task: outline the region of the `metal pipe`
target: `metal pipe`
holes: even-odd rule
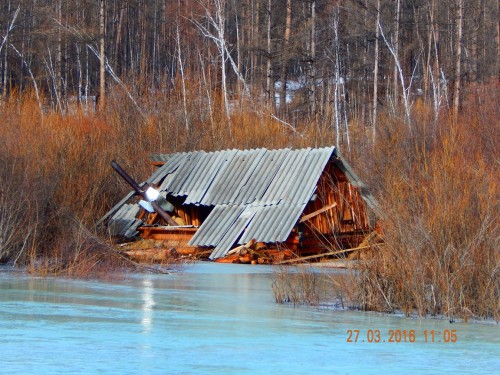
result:
[[[147,197],[146,192],[148,186],[146,183],[145,187],[146,189],[141,188],[137,182],[126,172],[123,169],[114,159],[111,163],[112,168],[134,189],[136,193],[142,196],[146,201],[150,202],[153,208],[159,215],[162,218],[171,226],[178,226],[178,223],[174,221],[170,215],[160,207],[160,206],[155,200],[151,200]]]
[[[112,160],[111,165],[114,170],[135,190],[137,194],[143,195],[146,191],[142,190],[138,183],[125,171],[123,169],[115,160]]]

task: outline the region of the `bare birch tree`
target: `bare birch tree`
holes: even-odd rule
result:
[[[98,110],[103,111],[105,107],[105,94],[105,73],[106,69],[105,50],[105,19],[106,5],[105,0],[100,0],[99,17],[99,44],[100,52],[99,54],[100,58],[99,93]]]
[[[457,118],[459,110],[460,102],[461,80],[462,47],[463,27],[463,0],[456,0],[455,31],[455,74],[453,96],[453,113],[455,118]]]

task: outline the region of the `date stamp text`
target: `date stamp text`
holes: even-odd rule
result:
[[[347,333],[346,342],[351,343],[414,343],[418,342],[427,343],[454,343],[458,341],[456,329],[432,330],[425,330],[419,331],[411,329],[412,330],[390,329],[386,330],[372,329],[365,330],[353,329],[349,329],[345,332]]]

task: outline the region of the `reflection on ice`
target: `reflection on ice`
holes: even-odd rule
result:
[[[153,308],[155,304],[153,296],[154,296],[154,291],[153,284],[152,280],[147,276],[151,275],[146,275],[142,282],[142,286],[143,286],[141,295],[143,303],[142,306],[142,318],[141,323],[144,328],[144,332],[150,332],[152,327],[153,317]]]

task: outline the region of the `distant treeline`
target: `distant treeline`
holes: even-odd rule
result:
[[[144,97],[170,95],[177,89],[183,98],[178,105],[186,110],[188,94],[196,92],[203,106],[218,105],[227,114],[242,97],[263,101],[272,108],[275,115],[295,127],[302,119],[327,123],[338,135],[337,142],[348,139],[350,122],[355,119],[376,130],[378,114],[387,112],[408,118],[417,97],[426,102],[438,113],[442,108],[452,108],[456,112],[460,110],[464,86],[498,80],[500,51],[498,0],[349,0],[194,0],[178,1],[156,0],[93,0],[73,1],[63,0],[19,1],[3,1],[0,16],[0,65],[1,71],[0,90],[5,97],[16,91],[34,90],[44,104],[64,113],[75,100],[94,106],[95,97],[102,106],[113,85],[127,92],[137,111],[152,111],[142,102]],[[188,128],[190,120],[184,112],[184,123]]]

